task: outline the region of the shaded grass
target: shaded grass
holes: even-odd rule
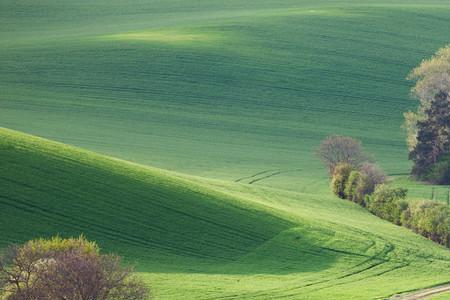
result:
[[[75,236],[82,233],[99,242],[104,251],[114,251],[125,257],[128,262],[137,264],[137,269],[149,283],[158,299],[222,299],[262,299],[270,297],[300,299],[364,299],[387,296],[401,291],[428,286],[450,279],[446,271],[450,265],[449,251],[406,230],[374,217],[355,204],[337,199],[330,195],[315,195],[183,175],[130,163],[0,128],[0,148],[1,158],[0,195],[1,245],[50,235]]]

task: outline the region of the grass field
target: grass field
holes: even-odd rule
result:
[[[257,299],[276,298],[299,299],[371,299],[388,296],[395,293],[450,281],[450,253],[444,248],[408,231],[377,218],[355,204],[328,196],[284,191],[272,188],[191,177],[130,163],[7,130],[0,129],[1,170],[0,215],[2,226],[0,245],[23,241],[39,236],[61,235],[68,236],[84,233],[87,237],[98,241],[105,251],[117,252],[136,265],[137,269],[153,288],[154,295],[159,299]]]
[[[50,142],[0,128],[0,246],[40,236],[84,234],[98,241],[105,250],[117,252],[133,263],[152,285],[157,299],[362,299],[374,299],[450,281],[450,252],[404,229],[378,219],[352,203],[340,201],[330,194],[326,170],[312,153],[322,139],[329,134],[344,134],[359,138],[392,178],[392,185],[409,187],[411,199],[430,198],[432,187],[410,180],[405,135],[401,128],[403,112],[416,106],[409,96],[411,84],[404,79],[411,69],[450,41],[450,3],[446,0],[363,0],[247,0],[138,0],[22,1],[0,0],[0,125],[64,143]],[[447,186],[437,190],[436,200],[446,201]],[[90,150],[74,149],[69,144]]]
[[[435,300],[445,300],[450,299],[450,292],[446,293],[443,293],[445,294],[435,296],[430,298],[430,299]]]
[[[410,84],[404,78],[413,67],[449,41],[450,6],[447,1],[397,1],[396,6],[381,0],[349,1],[234,1],[85,1],[18,1],[4,0],[0,2],[0,66],[0,118],[2,126],[24,131],[136,162],[201,176],[232,180],[269,170],[284,171],[279,175],[257,183],[298,190],[300,181],[304,190],[314,183],[326,184],[325,171],[311,153],[323,137],[329,134],[346,134],[360,138],[390,174],[407,174],[409,166],[401,123],[403,112],[417,104],[409,98]]]

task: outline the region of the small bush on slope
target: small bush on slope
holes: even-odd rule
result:
[[[405,210],[402,216],[402,224],[416,232],[438,243],[448,246],[450,229],[450,224],[449,211],[446,205],[433,201],[416,201],[409,204],[407,210]]]
[[[374,192],[369,201],[368,206],[369,211],[383,219],[387,220],[396,224],[400,226],[400,217],[402,213],[401,209],[405,206],[401,204],[403,199],[404,201],[407,194],[407,190],[402,188],[391,188],[388,186],[383,184],[376,187]]]
[[[353,169],[353,168],[350,164],[344,163],[340,163],[342,164],[338,164],[334,170],[333,176],[331,184],[332,190],[335,195],[342,199],[345,199],[346,197],[345,191],[348,179]]]
[[[345,187],[345,191],[344,191],[346,199],[350,200],[356,203],[360,203],[360,196],[357,190],[358,185],[361,180],[361,172],[355,170],[350,173],[348,180]]]

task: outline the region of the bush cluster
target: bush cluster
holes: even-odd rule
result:
[[[375,192],[368,199],[368,209],[374,214],[395,224],[406,227],[423,236],[443,245],[449,246],[450,224],[449,210],[446,205],[432,200],[412,201],[406,201],[407,190],[402,188],[391,188],[384,184],[376,187]]]
[[[339,136],[333,136],[326,138],[317,152],[319,157],[324,161],[332,175],[331,186],[333,193],[342,199],[347,199],[367,208],[374,215],[398,225],[406,227],[436,242],[450,247],[449,237],[450,233],[450,223],[449,210],[447,206],[434,201],[406,201],[407,190],[402,188],[392,188],[384,184],[387,178],[381,169],[375,164],[367,162],[367,156],[363,154],[361,143],[351,138]],[[437,161],[430,170],[429,179],[434,181],[439,180],[435,183],[450,183],[450,154]]]
[[[367,207],[369,211],[381,218],[389,221],[397,225],[401,225],[401,220],[403,212],[407,209],[408,203],[406,202],[407,190],[402,188],[392,188],[384,184],[377,186],[374,192],[371,197],[368,197],[368,203]]]
[[[336,166],[332,179],[332,192],[342,199],[347,199],[367,208],[370,212],[379,217],[400,226],[406,227],[423,236],[443,245],[449,246],[450,224],[449,210],[447,206],[438,202],[429,200],[419,201],[406,201],[407,190],[403,188],[392,188],[385,184],[385,177],[382,171],[374,164],[363,164],[358,170],[346,163],[343,163]]]
[[[438,243],[449,246],[450,225],[449,210],[447,206],[435,201],[425,200],[427,201],[417,201],[409,203],[408,207],[403,212],[401,221],[403,226],[411,229],[417,233],[422,235]]]
[[[366,197],[375,191],[375,186],[384,182],[386,177],[377,165],[370,163],[364,163],[357,169],[347,163],[339,163],[334,170],[331,184],[333,193],[342,199],[347,199],[364,206],[366,205]]]

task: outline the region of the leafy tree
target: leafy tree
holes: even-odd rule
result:
[[[450,95],[450,45],[439,50],[431,59],[423,60],[419,66],[412,70],[408,77],[408,79],[417,81],[415,85],[412,89],[412,95],[419,100],[419,106],[416,112],[412,112],[410,111],[404,114],[405,118],[404,128],[407,130],[408,136],[407,140],[409,149],[412,150],[415,146],[417,142],[417,123],[426,119],[425,112],[431,105],[431,103],[436,96],[437,95],[442,92]]]
[[[404,114],[405,118],[404,126],[408,133],[408,147],[410,151],[410,158],[414,163],[412,173],[421,179],[427,179],[437,182],[442,182],[442,179],[437,179],[432,175],[440,173],[431,172],[436,163],[442,161],[442,157],[450,154],[449,136],[450,130],[450,45],[439,50],[435,56],[428,60],[424,60],[419,66],[412,71],[408,78],[417,81],[412,90],[413,95],[417,97],[420,101],[417,112],[408,112]]]
[[[426,119],[417,123],[418,132],[416,145],[410,153],[410,159],[414,161],[414,165],[412,173],[420,178],[426,178],[427,175],[432,167],[450,151],[450,103],[448,95],[444,92],[440,92],[431,103],[430,107],[425,111],[426,115]]]
[[[329,136],[324,140],[316,151],[316,155],[327,165],[330,174],[333,174],[335,169],[338,164],[345,163],[350,165],[354,168],[358,168],[362,163],[368,160],[367,156],[364,152],[360,141],[349,137],[341,136]]]
[[[55,299],[86,300],[139,300],[148,299],[148,288],[132,275],[132,269],[122,267],[118,256],[100,254],[98,246],[92,242],[88,241],[83,237],[76,239],[67,239],[55,238],[48,240],[42,239],[29,242],[22,246],[13,246],[8,249],[7,254],[2,256],[0,260],[0,297],[5,300],[51,300]]]

